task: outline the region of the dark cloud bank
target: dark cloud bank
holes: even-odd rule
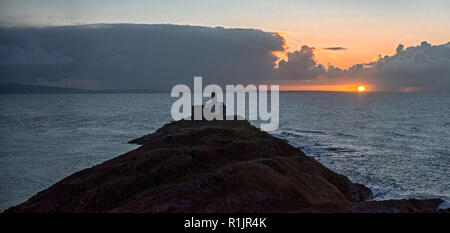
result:
[[[276,69],[274,65],[277,59],[273,52],[283,50],[285,41],[279,34],[250,29],[230,29],[189,26],[167,25],[104,24],[98,25],[68,26],[41,28],[8,28],[0,29],[0,82],[30,83],[89,88],[153,89],[168,90],[175,84],[183,83],[190,84],[194,75],[203,76],[206,83],[228,84],[269,83],[277,84],[290,80],[323,80],[323,82],[341,80],[348,82],[356,80],[376,85],[385,90],[404,90],[410,88],[421,90],[450,90],[450,43],[433,46],[425,42],[417,46],[405,48],[400,44],[393,56],[380,57],[377,61],[365,64],[357,64],[348,69],[344,70],[330,66],[326,68],[315,61],[313,47],[304,46],[298,51],[287,53],[288,61],[281,61]],[[339,47],[331,47],[325,49],[336,50],[346,49]]]
[[[143,25],[119,24],[115,25],[94,25],[41,28],[13,28],[0,30],[0,75],[2,82],[56,82],[91,85],[98,88],[132,88],[169,89],[176,83],[192,83],[194,74],[204,76],[204,82],[223,84],[234,83],[239,80],[244,83],[251,82],[255,79],[266,78],[272,71],[276,56],[272,55],[271,51],[282,50],[283,38],[276,34],[268,33],[259,30],[215,28],[171,25]]]

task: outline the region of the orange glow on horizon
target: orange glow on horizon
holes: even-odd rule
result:
[[[361,85],[357,87],[357,91],[359,92],[363,92],[366,91],[366,87],[362,85]]]
[[[356,84],[343,84],[341,85],[281,85],[280,88],[281,91],[325,91],[346,92],[352,92],[359,91],[359,88],[362,87],[364,88],[363,92],[367,92],[368,89],[369,91],[368,85],[364,85],[364,86]],[[371,87],[370,89],[373,90]]]
[[[406,48],[410,46],[417,46],[424,40],[408,36],[406,34],[399,37],[396,33],[395,36],[380,34],[379,31],[368,33],[361,33],[361,31],[351,31],[346,33],[336,32],[334,28],[329,30],[320,30],[320,33],[299,33],[295,31],[283,35],[285,39],[286,46],[289,52],[295,51],[300,49],[302,45],[307,45],[315,48],[314,53],[316,61],[325,66],[332,65],[342,69],[346,69],[356,64],[369,63],[378,60],[378,55],[384,56],[387,55],[391,56],[395,54],[395,50],[399,43],[403,44]],[[448,38],[433,39],[427,38],[427,42],[434,44],[444,44],[448,42]],[[322,49],[327,47],[343,47],[347,49],[337,51]],[[377,41],[375,47],[373,41]],[[334,27],[340,29],[342,27]]]

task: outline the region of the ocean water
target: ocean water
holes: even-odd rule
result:
[[[450,93],[433,94],[401,93],[339,93],[317,92],[280,93],[280,128],[273,135],[287,140],[331,169],[371,188],[377,200],[396,198],[441,198],[450,202]],[[169,93],[153,94],[64,94],[42,95],[0,95],[0,211],[24,201],[33,195],[72,173],[110,159],[137,147],[126,143],[130,140],[152,132],[171,120],[170,107],[174,100]]]

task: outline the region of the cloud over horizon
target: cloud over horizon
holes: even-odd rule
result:
[[[315,60],[314,52],[314,48],[304,45],[300,50],[287,53],[287,60],[280,61],[276,76],[280,81],[285,80],[296,80],[300,82],[297,85],[312,81],[318,84],[360,83],[373,85],[377,90],[386,91],[450,91],[450,42],[440,45],[432,45],[424,40],[419,46],[411,46],[405,49],[403,45],[399,44],[394,55],[390,56],[379,56],[377,60],[372,62],[367,63],[355,64],[347,69],[343,69],[336,67],[331,64],[326,68]]]
[[[314,52],[314,48],[303,45],[300,50],[286,53],[287,61],[283,60],[279,61],[276,77],[280,79],[295,80],[308,80],[317,78],[319,76],[324,74],[326,70],[321,64],[317,64],[315,60]]]
[[[327,68],[326,76],[330,78],[357,78],[379,86],[382,90],[391,91],[419,90],[424,91],[431,91],[435,90],[442,91],[450,90],[450,42],[440,45],[432,45],[425,41],[419,45],[406,48],[401,44],[397,46],[395,55],[389,56],[379,56],[378,60],[370,63],[356,64],[349,68],[344,70],[331,66]]]
[[[203,76],[204,83],[229,84],[267,83],[278,84],[292,83],[303,84],[312,80],[319,84],[359,82],[375,85],[381,90],[395,91],[412,90],[450,90],[450,43],[434,46],[426,42],[406,48],[402,45],[398,45],[394,55],[381,57],[372,62],[356,64],[347,69],[341,69],[331,65],[325,66],[316,61],[313,47],[303,45],[299,50],[286,53],[287,60],[281,60],[275,68],[277,59],[274,52],[283,52],[286,47],[285,40],[281,35],[254,29],[231,29],[194,26],[167,25],[117,24],[98,24],[94,25],[67,26],[36,28],[0,28],[0,82],[31,83],[48,85],[96,89],[145,89],[168,90],[174,85],[180,83],[191,84],[193,76]],[[330,47],[322,49],[335,51],[347,49],[342,47]]]

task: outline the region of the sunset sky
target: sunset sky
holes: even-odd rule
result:
[[[48,1],[34,1],[0,0],[0,22],[3,27],[76,25],[106,23],[170,24],[233,28],[254,28],[269,32],[275,32],[285,39],[285,52],[275,54],[281,58],[287,58],[283,53],[297,51],[305,44],[313,49],[314,59],[326,68],[331,64],[335,67],[346,69],[356,64],[362,64],[375,61],[378,55],[395,55],[398,44],[403,44],[405,48],[419,45],[423,40],[432,45],[446,44],[450,39],[450,0],[397,0],[385,0],[371,1],[365,0],[285,1],[270,1],[266,0],[250,1],[151,1],[131,0],[126,1],[108,0],[88,0],[74,1],[68,0]],[[311,89],[352,89],[358,82],[331,81],[324,83],[316,79],[309,84],[302,82],[286,82],[289,87],[304,86],[323,86]]]

